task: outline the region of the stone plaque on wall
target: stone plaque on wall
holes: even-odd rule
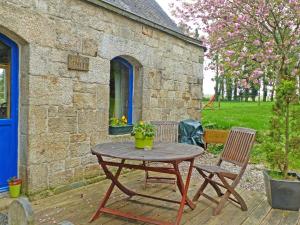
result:
[[[68,69],[71,70],[85,71],[89,71],[89,59],[90,58],[77,55],[68,55]]]

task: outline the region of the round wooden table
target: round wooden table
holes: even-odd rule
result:
[[[95,146],[92,150],[92,154],[96,155],[99,163],[103,169],[106,175],[112,182],[99,206],[99,207],[93,216],[90,221],[91,222],[98,218],[102,213],[106,213],[153,224],[168,225],[174,224],[179,225],[181,220],[184,207],[186,205],[193,209],[196,207],[187,196],[190,181],[195,158],[199,156],[203,153],[203,149],[197,146],[177,143],[155,143],[153,149],[151,150],[136,149],[133,142],[124,142],[122,143],[106,143]],[[124,186],[118,179],[123,168],[138,169],[140,170],[157,172],[167,174],[174,174],[177,179],[177,185],[181,195],[181,201],[175,201],[168,199],[152,196],[137,193]],[[116,186],[123,192],[130,197],[136,196],[140,196],[168,202],[180,204],[175,222],[172,223],[151,218],[123,212],[105,207],[106,204],[115,186]],[[189,163],[189,168],[185,183],[184,184],[183,179],[179,169],[179,164],[185,161]],[[150,162],[162,162],[170,164],[170,167],[150,166],[144,163],[145,161]],[[107,166],[114,166],[119,168],[114,176]],[[115,158],[122,160],[119,162],[104,160],[103,157]],[[127,160],[144,162],[140,165],[129,163],[125,163]]]
[[[202,154],[203,149],[197,146],[178,143],[155,143],[153,149],[151,150],[138,149],[134,147],[134,143],[130,142],[123,143],[110,143],[100,144],[96,146],[91,150],[94,155],[98,155],[128,160],[150,161],[161,162],[169,162],[178,160],[183,161],[181,160],[186,160],[194,158]]]

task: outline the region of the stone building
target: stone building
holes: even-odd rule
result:
[[[118,136],[108,135],[109,117],[114,116],[126,115],[130,124],[141,119],[146,121],[155,120],[180,120],[188,118],[199,119],[200,100],[202,96],[203,66],[203,55],[204,49],[199,41],[184,35],[154,0],[0,0],[0,181],[0,193],[7,190],[7,178],[16,175],[22,177],[24,191],[31,196],[39,196],[55,193],[96,181],[100,179],[95,157],[90,154],[90,148],[97,143],[129,138],[129,135]]]

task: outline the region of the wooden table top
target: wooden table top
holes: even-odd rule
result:
[[[149,161],[160,162],[167,162],[179,160],[186,160],[194,158],[202,154],[204,150],[199,146],[177,143],[154,143],[153,150],[136,149],[133,142],[123,142],[121,143],[108,143],[100,144],[96,146],[92,149],[92,153],[95,155],[103,156],[122,159],[133,160]]]

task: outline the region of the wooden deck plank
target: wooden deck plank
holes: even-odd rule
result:
[[[57,222],[62,221],[69,218],[72,223],[73,221],[73,216],[76,224],[87,224],[88,219],[96,209],[98,205],[100,200],[110,184],[110,180],[105,180],[101,182],[64,193],[34,202],[33,203],[33,209],[35,213],[37,218],[39,218],[39,224],[44,225],[53,224],[54,219]],[[123,181],[126,180],[130,183],[138,179],[140,175],[139,173],[133,173],[128,178],[126,175],[121,178]],[[107,203],[110,204],[115,203],[116,200],[120,200],[120,198],[124,198],[124,195],[118,191],[113,194],[113,199]],[[80,209],[80,214],[76,213]]]
[[[140,216],[152,217],[157,218],[150,212],[155,208],[159,208],[161,209],[171,203],[169,203],[161,202],[157,200],[144,198],[142,197],[136,196],[129,200],[128,199],[128,203],[129,204],[124,207],[120,208],[121,211],[130,213],[134,212],[136,214]],[[158,186],[158,187],[151,188],[151,190],[147,190],[147,194],[154,195],[152,196],[157,195],[158,192],[161,192],[161,196],[163,196],[167,198],[171,196],[174,192],[171,188]],[[117,219],[108,223],[104,223],[107,225],[112,225],[131,224],[139,224],[143,222],[140,222],[124,218],[119,218]],[[115,209],[114,205],[110,206],[114,209]]]
[[[249,216],[242,224],[243,225],[247,225],[260,224],[263,220],[268,214],[270,212],[271,208],[265,196],[264,199],[261,203]]]
[[[151,212],[150,213],[156,217],[162,220],[169,221],[175,221],[175,219],[177,215],[177,211],[179,207],[179,205],[174,204],[170,205],[169,206],[167,202],[164,202],[162,208],[153,208]],[[183,224],[187,219],[187,217],[193,217],[197,215],[202,211],[207,208],[210,204],[210,202],[205,202],[208,204],[199,205],[195,208],[197,209],[192,210],[187,206],[185,206],[183,216],[181,223]],[[176,195],[173,191],[173,193],[170,197],[170,199],[177,200],[181,197],[178,191]],[[192,197],[196,191],[196,189],[195,185],[189,189],[189,197]],[[144,224],[146,223],[141,223]]]
[[[207,224],[208,225],[222,225],[222,224],[226,225],[228,224],[233,225],[237,225],[241,224],[256,207],[260,204],[259,195],[256,193],[251,193],[246,191],[240,194],[245,200],[246,198],[246,203],[248,207],[248,211],[242,211],[238,205],[231,203],[228,206],[222,210],[220,215],[212,218],[211,219]]]
[[[192,218],[193,218],[197,217],[200,213],[207,209],[207,208],[212,206],[212,203],[206,199],[201,199],[201,204],[197,204],[195,209],[193,210],[187,207],[185,207],[181,223],[184,224]],[[165,218],[169,219],[169,220],[173,218],[177,215],[177,211],[178,207],[175,207],[177,208],[173,211],[176,213],[170,214],[166,209],[165,212],[160,212],[164,217]],[[199,188],[198,185],[191,185],[191,187],[189,193],[189,197],[193,197],[195,193],[198,189]],[[210,188],[208,192],[210,193],[214,192]]]
[[[262,222],[261,225],[279,225],[283,217],[284,211],[276,209],[272,209],[265,218]]]
[[[199,225],[206,224],[211,220],[215,218],[215,216],[213,216],[213,211],[216,206],[216,204],[210,201],[203,197],[200,197],[199,201],[197,203],[197,207],[203,205],[203,204],[207,206],[205,209],[200,211],[198,215],[196,215],[193,217],[189,218],[189,216],[186,216],[186,221],[182,224],[189,225]],[[226,202],[223,210],[224,210],[232,205],[234,207],[230,202]],[[216,194],[210,187],[208,193],[209,194],[216,195]],[[241,193],[244,191],[242,190],[239,192]]]
[[[156,204],[150,205],[152,204],[147,204],[148,206],[147,208],[143,208],[143,209],[142,213],[139,213],[139,215],[147,217],[156,218],[154,219],[162,220],[166,222],[171,222],[174,220],[175,216],[174,212],[175,212],[171,207],[170,203],[164,202],[159,203],[161,204]],[[168,208],[168,212],[172,214],[173,216],[172,220],[170,220],[166,218],[163,217],[162,214],[166,208]],[[137,221],[130,221],[128,220],[127,222],[123,223],[123,225],[132,224],[148,224],[143,222]],[[170,194],[165,196],[165,197],[169,197],[171,193],[170,191]],[[155,208],[158,211],[154,211]],[[171,189],[170,189],[171,191],[173,190]],[[137,209],[139,209],[138,207]],[[162,213],[159,213],[160,212]]]
[[[137,204],[133,204],[133,201],[128,199],[129,198],[124,195],[120,199],[117,195],[115,199],[115,200],[119,200],[108,204],[107,207],[110,208],[120,210],[126,212],[136,212]],[[128,221],[128,219],[114,216],[112,215],[107,214],[103,214],[92,224],[113,224],[115,225],[122,224],[127,221]],[[161,191],[162,193],[163,194],[168,191],[161,188],[157,188],[147,192],[149,193],[147,194],[153,195],[156,193]],[[143,201],[143,197],[135,196],[137,197],[133,197],[134,201]],[[134,185],[134,187],[141,188],[143,183],[139,182]],[[94,213],[98,206],[98,203],[97,205],[93,207],[93,211],[88,215],[91,216],[93,212]],[[149,202],[156,201],[151,199]],[[70,219],[72,220],[72,216]]]
[[[299,212],[295,211],[285,211],[282,213],[283,217],[280,222],[279,224],[282,225],[292,225],[297,224],[297,223],[299,219]]]
[[[249,212],[244,212],[231,203],[227,202],[225,207],[219,216],[213,216],[212,214],[215,204],[202,197],[197,203],[197,207],[192,211],[186,205],[181,224],[190,225],[205,225],[203,224],[216,225],[226,224],[235,225],[252,225],[264,224],[297,225],[298,212],[292,212],[277,210],[271,210],[263,193],[254,192],[238,190],[244,198],[249,208]],[[33,208],[35,212],[37,225],[52,225],[63,220],[68,220],[72,222],[76,225],[88,225],[88,221],[97,208],[99,202],[111,181],[107,180],[96,184],[74,190],[54,196],[39,201],[33,202]],[[107,206],[113,209],[120,209],[126,212],[136,213],[140,215],[168,221],[173,221],[177,213],[178,205],[137,196],[130,200],[126,200],[124,195],[119,191],[115,191]],[[165,184],[156,184],[144,190],[143,185],[144,174],[141,170],[120,177],[123,183],[131,188],[143,193],[150,195],[154,195],[176,200],[180,198],[179,192],[174,193],[173,187]],[[127,225],[131,224],[138,225],[143,223],[104,214],[90,225]],[[194,179],[191,184],[188,196],[192,197],[199,186],[198,180]],[[215,195],[213,189],[208,188],[207,192]],[[44,221],[38,221],[41,219],[48,219]]]

